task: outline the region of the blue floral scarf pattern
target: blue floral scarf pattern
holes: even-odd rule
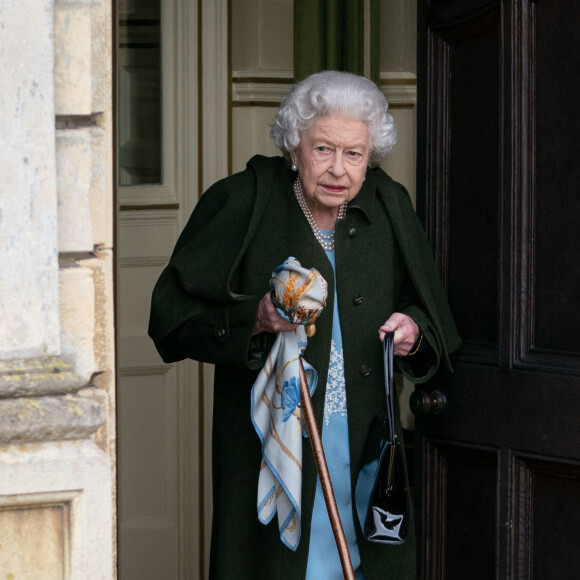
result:
[[[266,361],[252,388],[251,397],[251,411],[253,424],[262,443],[262,458],[258,486],[258,519],[264,524],[268,524],[277,512],[281,542],[293,550],[297,548],[300,538],[303,422],[300,406],[299,358],[306,348],[307,340],[304,325],[313,323],[325,305],[327,293],[327,283],[316,270],[303,268],[295,258],[290,257],[271,274],[272,302],[280,315],[288,321],[300,324],[296,330],[279,333]],[[303,360],[310,392],[314,393],[317,383],[317,372]]]

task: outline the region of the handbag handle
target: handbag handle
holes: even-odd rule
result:
[[[394,403],[394,332],[387,332],[384,337],[384,359],[385,381],[386,401],[387,427],[388,443],[395,443],[395,426]]]

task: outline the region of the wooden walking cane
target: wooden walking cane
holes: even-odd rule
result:
[[[337,506],[327,465],[319,431],[316,423],[306,375],[304,369],[302,357],[299,357],[300,391],[301,403],[309,435],[326,505],[339,554],[345,580],[355,580],[355,575],[353,570],[347,543]]]

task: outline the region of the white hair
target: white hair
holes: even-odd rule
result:
[[[290,159],[290,152],[297,148],[303,135],[312,125],[316,119],[333,114],[339,114],[362,121],[368,126],[370,139],[370,161],[377,162],[394,147],[397,140],[397,133],[392,116],[388,112],[388,104],[383,94],[373,82],[363,77],[351,73],[334,71],[324,71],[311,75],[295,85],[288,95],[283,99],[270,134],[276,145],[283,153],[286,159]]]

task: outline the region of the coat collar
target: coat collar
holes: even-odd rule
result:
[[[377,196],[375,195],[376,187],[373,172],[371,168],[368,168],[366,173],[365,180],[359,192],[349,204],[348,208],[361,211],[369,223],[372,223],[372,218],[374,214]]]
[[[295,177],[295,172],[291,171],[289,163],[281,157],[269,158],[260,155],[256,155],[248,162],[248,166],[253,167],[257,175],[262,178],[258,180],[258,188],[261,183],[263,187],[272,187],[273,182],[277,188],[286,183],[291,184]],[[349,209],[355,209],[361,211],[369,223],[372,223],[372,218],[374,214],[377,201],[376,190],[375,170],[368,166],[362,188],[352,201],[349,204]]]

